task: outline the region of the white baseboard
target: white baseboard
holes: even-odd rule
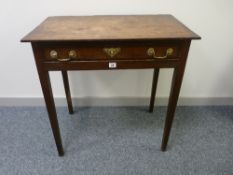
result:
[[[72,99],[74,107],[75,106],[145,106],[149,105],[149,98],[142,98],[120,97],[114,98],[116,97],[112,98],[74,98]],[[207,98],[209,97],[205,98],[180,98],[178,102],[179,107],[180,106],[210,106],[214,105],[218,106],[225,105],[233,105],[233,97],[227,98],[223,97]],[[45,105],[44,100],[43,98],[0,98],[0,106],[43,106]],[[156,98],[155,105],[162,106],[166,106],[168,102],[168,98]],[[64,98],[55,98],[56,107],[57,106],[66,106],[66,99]]]

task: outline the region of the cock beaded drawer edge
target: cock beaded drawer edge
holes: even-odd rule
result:
[[[160,68],[174,68],[169,100],[167,110],[161,147],[162,152],[166,150],[181,86],[191,40],[196,39],[200,39],[200,37],[185,26],[171,15],[120,15],[118,16],[61,16],[49,17],[20,41],[25,42],[31,42],[32,47],[42,89],[52,130],[59,155],[62,156],[64,154],[53,96],[49,76],[49,71],[61,71],[68,105],[69,113],[73,113],[72,103],[67,72],[69,70],[104,70],[127,69],[154,69],[152,87],[149,107],[149,111],[153,112],[157,83]]]

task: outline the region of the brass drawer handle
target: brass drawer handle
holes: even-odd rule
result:
[[[71,60],[71,58],[57,58],[58,61],[62,62],[66,62]]]
[[[149,48],[147,51],[147,55],[150,56],[154,57],[152,58],[160,59],[164,59],[172,55],[174,51],[173,48],[168,48],[166,51],[166,55],[164,56],[156,56],[154,48]]]
[[[106,54],[112,58],[120,52],[122,50],[119,48],[104,48],[103,50]]]
[[[69,61],[73,58],[76,58],[77,56],[77,54],[75,50],[70,50],[68,53],[69,57],[67,58],[58,58],[58,54],[57,51],[53,50],[51,50],[50,53],[50,57],[54,59],[56,59],[61,62],[65,62]]]

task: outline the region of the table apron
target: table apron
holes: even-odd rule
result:
[[[99,61],[80,61],[60,62],[55,62],[57,61],[51,62],[41,62],[41,67],[45,70],[94,70],[107,70],[126,69],[138,69],[157,68],[173,68],[177,67],[180,63],[180,61],[178,60],[161,61],[147,60],[107,60],[101,61],[97,60]],[[111,68],[109,64],[114,63],[115,62],[116,66],[116,67]]]

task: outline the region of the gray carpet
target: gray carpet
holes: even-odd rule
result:
[[[169,143],[167,152],[161,152],[160,147],[164,122],[164,118],[166,111],[166,107],[157,107],[153,114],[147,112],[147,107],[89,107],[75,108],[75,115],[69,115],[65,107],[61,107],[57,108],[58,115],[65,152],[65,157],[58,157],[56,150],[45,108],[41,107],[0,107],[0,175],[71,175],[75,174],[82,175],[164,175],[233,175],[233,107],[178,107]]]

